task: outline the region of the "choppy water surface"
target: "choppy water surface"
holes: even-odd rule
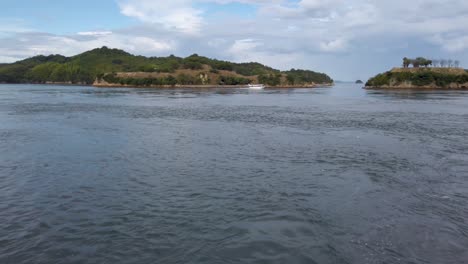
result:
[[[245,90],[187,90],[99,89],[87,87],[0,85],[0,263],[360,263],[468,263],[468,91],[366,91],[357,86],[341,84],[333,88],[251,91]]]

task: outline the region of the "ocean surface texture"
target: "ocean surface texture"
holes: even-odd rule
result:
[[[370,263],[455,264],[468,263],[468,91],[367,91],[353,84],[339,84],[333,88],[252,91],[245,89],[191,90],[115,89],[32,85],[0,85],[0,264],[45,263],[322,263]]]

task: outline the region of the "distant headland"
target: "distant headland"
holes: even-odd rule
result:
[[[66,57],[61,55],[37,56],[9,64],[0,64],[0,83],[22,83],[94,85],[100,87],[206,87],[233,86],[244,86],[250,84],[263,84],[268,87],[283,87],[287,88],[324,86],[333,84],[333,80],[326,74],[307,70],[293,69],[286,71],[281,71],[256,62],[236,63],[208,58],[194,54],[185,58],[177,57],[173,55],[166,57],[152,57],[136,56],[122,50],[104,47],[88,51],[72,57]]]
[[[394,68],[390,71],[380,74],[368,80],[364,88],[373,89],[418,89],[422,88],[427,89],[468,89],[468,71],[459,67],[459,61],[455,60],[431,60],[420,57],[419,58],[413,59],[403,58],[403,67],[398,68]]]

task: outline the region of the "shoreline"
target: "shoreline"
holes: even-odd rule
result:
[[[363,89],[370,90],[468,90],[468,87],[443,87],[425,86],[364,86]]]
[[[25,83],[16,83],[0,82],[1,85],[42,85],[59,86],[87,86],[89,87],[94,85],[92,84],[87,84],[69,83],[66,82],[62,83]]]
[[[172,85],[144,86],[138,86],[114,84],[89,84],[67,83],[68,82],[60,83],[56,82],[52,83],[16,83],[0,82],[0,84],[5,85],[40,85],[63,86],[82,86],[100,88],[118,88],[151,89],[215,89],[223,89],[248,88],[247,85],[178,85],[170,86]],[[296,89],[327,88],[332,87],[336,84],[332,83],[328,83],[326,84],[304,85],[297,85],[275,86],[265,86],[265,89]]]
[[[185,89],[219,89],[219,88],[223,89],[228,88],[226,89],[233,88],[248,88],[247,85],[173,85],[175,86],[169,85],[162,85],[140,86],[125,85],[117,84],[101,84],[103,83],[97,84],[96,83],[91,86],[99,88],[134,88],[139,89],[143,88],[154,89],[179,89],[177,88]],[[265,89],[289,89],[308,88],[312,88],[331,87],[335,84],[316,84],[314,85],[298,85],[276,86],[265,86]]]

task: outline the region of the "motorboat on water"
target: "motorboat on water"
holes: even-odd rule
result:
[[[265,88],[265,85],[261,84],[249,84],[248,87],[249,89],[260,90]]]

